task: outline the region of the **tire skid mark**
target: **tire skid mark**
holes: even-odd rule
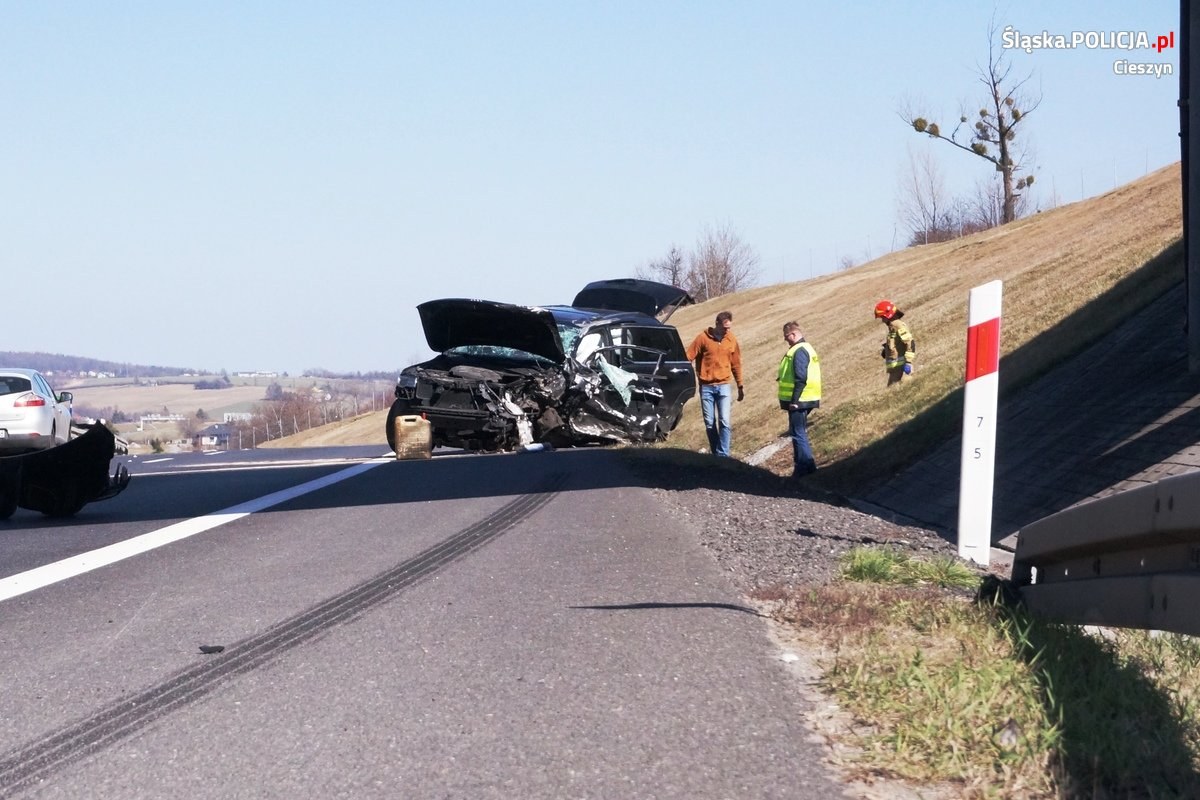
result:
[[[0,756],[0,797],[10,797],[30,788],[59,769],[101,751],[137,733],[143,727],[210,694],[225,681],[260,668],[275,657],[357,617],[520,524],[556,497],[567,478],[562,473],[551,476],[539,490],[518,497],[491,515],[387,571],[258,634],[228,647],[222,654],[181,671],[150,688],[116,702],[77,722]]]

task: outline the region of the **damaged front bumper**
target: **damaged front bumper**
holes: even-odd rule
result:
[[[597,370],[569,358],[562,368],[505,373],[472,367],[457,367],[450,371],[420,368],[403,376],[396,395],[404,410],[396,413],[424,413],[432,424],[435,445],[455,446],[473,450],[514,450],[540,443],[556,446],[602,442],[651,442],[661,438],[660,412],[664,394],[655,381],[597,360]]]

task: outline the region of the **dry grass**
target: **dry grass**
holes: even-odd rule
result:
[[[924,411],[936,410],[963,384],[967,303],[969,289],[996,279],[1004,280],[1002,387],[1022,385],[1082,348],[1182,278],[1180,239],[1182,232],[1180,168],[1177,163],[1102,196],[1063,207],[963,239],[899,251],[853,269],[805,281],[758,288],[683,309],[671,318],[686,340],[710,324],[720,309],[734,312],[734,329],[743,348],[747,399],[734,408],[734,453],[743,458],[782,434],[786,423],[775,399],[774,377],[783,349],[781,324],[794,318],[821,355],[825,390],[821,408],[812,418],[813,445],[822,467],[861,451]],[[919,343],[918,368],[912,384],[888,392],[879,353],[884,326],[872,317],[873,304],[885,296],[900,305]],[[928,436],[909,443],[888,442],[899,461],[955,432],[957,409],[949,407],[927,419]],[[690,410],[668,445],[698,450],[705,442],[698,407]],[[858,472],[851,463],[839,471],[826,471],[823,480],[852,482]],[[783,454],[767,465],[781,472],[790,468]],[[887,469],[874,452],[875,470]]]
[[[388,447],[385,432],[387,409],[320,426],[259,445],[266,448],[313,447],[348,445],[379,445],[386,451]]]
[[[172,413],[191,414],[202,408],[212,417],[229,410],[248,410],[248,406],[264,401],[266,387],[246,385],[214,390],[196,390],[192,384],[161,383],[155,386],[121,385],[79,385],[71,388],[75,405],[97,409],[116,408],[131,414],[142,412],[161,412],[165,407]]]

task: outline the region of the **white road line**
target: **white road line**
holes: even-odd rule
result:
[[[0,601],[8,599],[85,573],[200,533],[361,474],[382,464],[395,461],[394,456],[357,465],[314,480],[199,517],[187,520],[85,553],[23,572],[0,580]]]
[[[339,464],[358,464],[372,462],[380,458],[396,461],[394,454],[389,453],[383,456],[372,456],[352,458],[317,459],[261,462],[213,462],[181,463],[173,465],[169,471],[146,473],[135,473],[138,479],[167,476],[176,476],[181,474],[198,472],[211,473],[226,471],[243,471],[273,469],[287,469],[301,467],[325,466]],[[131,466],[137,462],[128,462]],[[142,464],[152,463],[143,461]]]
[[[164,462],[174,460],[170,457],[166,457],[168,458],[163,458],[146,460],[141,463],[148,463],[146,464]]]

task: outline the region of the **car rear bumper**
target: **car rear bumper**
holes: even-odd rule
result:
[[[13,432],[0,428],[0,452],[17,450],[24,451],[38,449],[46,449],[55,445],[55,440],[51,437],[37,433],[21,432]]]

